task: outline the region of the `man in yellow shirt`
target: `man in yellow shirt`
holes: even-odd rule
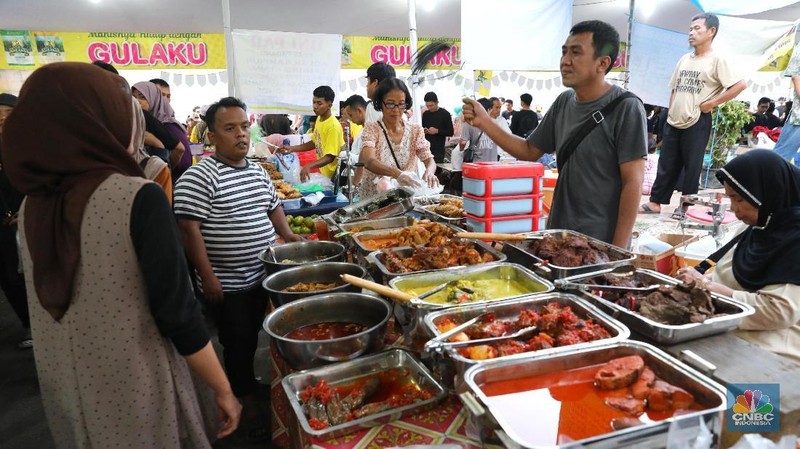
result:
[[[320,86],[313,91],[313,110],[317,117],[311,141],[298,145],[284,147],[280,150],[286,154],[293,152],[301,152],[316,149],[318,160],[301,168],[300,177],[302,182],[308,182],[310,169],[319,168],[321,173],[328,178],[332,178],[336,170],[338,155],[344,143],[343,131],[340,122],[331,114],[331,107],[336,95],[330,86]]]

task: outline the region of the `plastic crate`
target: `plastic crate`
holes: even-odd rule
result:
[[[316,150],[307,150],[309,151],[300,152],[296,153],[298,157],[301,168],[305,166],[316,161],[317,157]],[[309,170],[312,172],[317,172],[321,171],[317,168]]]
[[[539,214],[542,209],[543,194],[541,194],[494,197],[478,197],[468,194],[463,194],[463,210],[473,216],[482,218],[518,215],[532,215]]]
[[[508,164],[489,162],[465,163],[462,168],[463,186],[463,192],[480,197],[538,194],[542,188],[542,179],[544,175],[544,165],[537,163],[520,163]]]
[[[466,227],[473,232],[517,233],[530,232],[545,229],[547,216],[543,214],[510,216],[502,217],[486,218],[486,219],[465,214]]]

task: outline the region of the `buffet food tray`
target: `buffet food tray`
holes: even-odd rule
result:
[[[338,228],[343,232],[355,233],[362,232],[362,228],[368,227],[372,230],[377,230],[397,228],[401,228],[413,225],[416,221],[413,217],[405,216],[394,217],[372,220],[367,222],[363,221],[359,221],[350,223],[346,223],[338,225]]]
[[[463,207],[461,217],[448,217],[437,213],[432,210],[434,206],[438,204],[441,199],[451,199],[464,201],[462,197],[446,194],[440,194],[436,195],[433,195],[421,197],[415,197],[413,201],[416,210],[436,221],[457,225],[464,224]]]
[[[352,238],[355,244],[361,253],[365,255],[377,250],[373,248],[367,248],[363,241],[379,239],[391,238],[395,237],[407,227],[414,226],[414,221],[411,225],[399,227],[378,229],[358,232],[352,234]],[[455,234],[464,230],[452,224],[442,223],[441,225],[451,230]]]
[[[324,439],[333,438],[379,425],[411,415],[432,407],[446,397],[447,392],[433,377],[427,368],[406,351],[398,349],[394,349],[346,362],[302,371],[287,375],[281,382],[293,409],[304,432],[310,435]],[[301,405],[300,394],[307,387],[312,386],[323,380],[333,387],[349,384],[356,380],[391,369],[402,369],[407,371],[409,376],[417,385],[431,392],[431,398],[391,409],[323,429],[318,430],[311,427]]]
[[[673,325],[665,324],[652,320],[604,298],[593,291],[581,291],[582,295],[640,334],[662,344],[674,344],[729,331],[737,328],[744,317],[751,315],[756,311],[752,306],[734,300],[728,297],[711,292],[711,299],[716,309],[721,308],[728,315],[712,317],[701,323],[691,323],[680,325]],[[660,273],[646,269],[636,269],[633,276],[642,281],[650,280],[649,285],[658,284],[679,285],[680,281]],[[612,269],[607,269],[592,273],[567,277],[564,281],[584,283],[592,279],[603,275]],[[598,285],[597,291],[602,290],[602,285]]]
[[[398,257],[409,257],[414,253],[414,248],[410,247],[398,247],[382,250],[371,251],[366,257],[367,264],[375,268],[370,271],[374,280],[385,285],[389,283],[395,277],[421,273],[429,273],[444,270],[450,270],[464,266],[451,267],[439,269],[424,270],[411,272],[397,273],[391,272],[386,265],[386,252],[390,253]],[[478,240],[469,239],[468,241],[474,244],[476,249],[481,256],[487,253],[491,254],[495,260],[488,263],[506,262],[507,256],[493,247],[488,243]],[[486,265],[486,263],[480,263],[472,266],[481,266]]]
[[[391,279],[387,285],[397,290],[406,291],[420,286],[433,288],[444,283],[455,280],[506,279],[516,282],[529,290],[521,295],[498,298],[486,301],[467,304],[484,304],[488,302],[505,301],[537,293],[544,293],[551,292],[554,288],[550,282],[538,276],[531,271],[517,264],[502,262],[496,263],[447,269],[401,276]],[[465,304],[446,304],[424,301],[413,303],[406,303],[394,302],[394,309],[395,323],[399,324],[406,335],[420,339],[427,340],[432,334],[427,331],[423,322],[424,317],[433,310],[444,310],[454,308],[462,308]]]
[[[464,375],[469,392],[460,396],[471,413],[473,422],[487,435],[492,429],[506,447],[520,448],[630,448],[673,447],[690,447],[699,434],[706,429],[710,432],[708,445],[718,444],[722,430],[723,414],[726,407],[726,397],[724,388],[658,349],[646,343],[627,340],[608,344],[580,348],[570,351],[555,352],[533,358],[495,361],[472,366]],[[499,407],[487,406],[488,397],[480,387],[488,382],[520,379],[569,371],[606,363],[613,359],[637,354],[655,372],[656,376],[691,393],[702,409],[633,427],[575,441],[571,441],[556,445],[538,445],[524,437],[525,430],[515,423],[521,422]],[[525,419],[527,427],[533,425],[536,430],[559,425],[559,421],[570,413],[566,408],[554,416],[532,422]],[[518,408],[512,412],[522,416],[528,416],[526,412]],[[588,411],[572,410],[579,415]],[[532,402],[530,407],[537,407],[538,403]],[[584,415],[581,420],[592,419]]]
[[[555,229],[525,233],[525,235],[551,235],[562,239],[570,236],[574,236],[586,238],[604,251],[610,258],[615,259],[609,262],[575,267],[567,267],[554,265],[544,260],[527,250],[530,241],[506,242],[503,246],[503,250],[508,256],[509,261],[522,264],[531,267],[534,271],[550,280],[560,279],[580,274],[594,272],[606,268],[610,268],[622,265],[628,265],[636,258],[636,254],[575,231]]]
[[[335,223],[340,224],[348,223],[361,220],[370,220],[401,215],[413,208],[412,198],[414,194],[412,190],[401,186],[400,188],[381,193],[373,197],[345,207],[338,209],[330,214],[331,218]]]
[[[446,356],[455,363],[455,376],[462,376],[472,365],[499,361],[537,358],[547,354],[569,351],[606,344],[627,339],[630,335],[630,331],[625,325],[610,317],[587,301],[573,294],[555,293],[538,294],[501,302],[479,303],[430,312],[423,319],[425,327],[429,334],[436,336],[440,335],[437,324],[446,319],[452,320],[456,324],[460,324],[485,312],[493,312],[498,320],[515,320],[519,315],[521,311],[533,309],[538,312],[548,303],[557,303],[563,306],[569,306],[578,318],[585,319],[590,318],[607,331],[611,337],[603,339],[566,346],[561,346],[494,358],[486,360],[475,360],[465,357],[456,349],[449,347],[445,349]]]

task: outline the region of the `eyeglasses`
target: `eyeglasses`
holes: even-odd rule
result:
[[[383,103],[384,107],[390,110],[397,109],[404,110],[408,107],[406,103],[394,104],[396,103]]]

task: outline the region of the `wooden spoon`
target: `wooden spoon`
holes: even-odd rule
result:
[[[341,275],[342,280],[355,286],[358,287],[370,290],[376,293],[391,299],[401,302],[410,303],[412,299],[416,299],[416,296],[367,280],[348,274]]]

